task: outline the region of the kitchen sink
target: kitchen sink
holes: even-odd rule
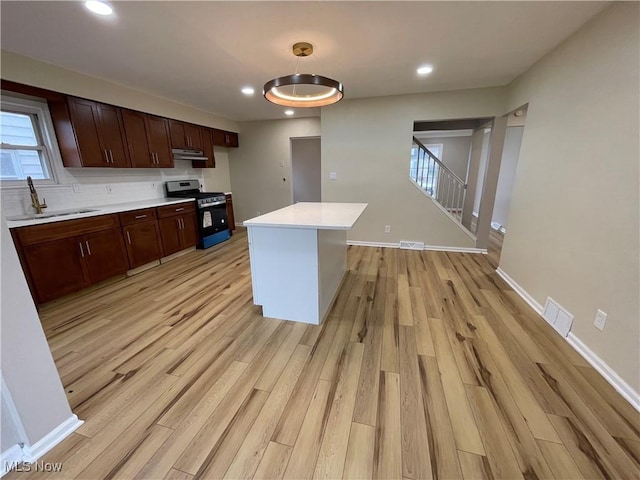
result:
[[[71,210],[55,211],[39,214],[30,214],[14,216],[7,216],[6,219],[10,221],[18,221],[29,220],[46,219],[55,217],[59,217],[80,214],[94,212],[99,210],[96,209],[80,209],[76,210]]]

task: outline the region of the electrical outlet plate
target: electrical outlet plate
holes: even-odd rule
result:
[[[112,194],[113,192],[112,186],[110,185],[106,185],[106,190],[107,194]]]
[[[330,180],[336,180],[337,178],[337,173],[335,172],[330,172],[329,176]]]
[[[391,232],[391,228],[390,225],[385,225],[384,230],[385,233],[389,233]]]
[[[80,193],[81,187],[80,189],[80,184],[73,184],[73,189],[74,193]]]
[[[601,310],[598,309],[596,313],[596,314],[594,322],[594,326],[600,330],[603,331],[606,323],[607,315],[606,313]]]

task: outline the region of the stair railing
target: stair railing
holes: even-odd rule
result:
[[[414,144],[417,149],[417,153],[415,157],[412,156],[412,160],[415,160],[415,165],[411,164],[410,176],[420,187],[429,196],[440,205],[460,223],[462,219],[462,211],[467,184],[450,169],[419,140],[415,137],[413,137]]]

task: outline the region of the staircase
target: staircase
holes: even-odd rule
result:
[[[418,188],[419,188],[438,205],[457,223],[462,226],[462,219],[464,200],[467,188],[467,184],[451,170],[414,136],[413,143],[410,172],[410,177]]]

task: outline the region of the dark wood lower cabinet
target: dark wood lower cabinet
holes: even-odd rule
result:
[[[37,297],[36,302],[42,303],[79,290],[89,285],[90,283],[81,248],[81,237],[73,237],[24,247],[24,257],[31,275],[33,292]]]
[[[232,199],[232,195],[230,194],[225,194],[226,200],[227,217],[227,221],[229,228],[230,232],[235,230],[235,223],[233,207]]]
[[[12,231],[22,265],[36,303],[43,303],[73,292],[116,275],[126,273],[128,264],[118,216],[111,214],[82,219],[77,219],[19,228]]]
[[[161,258],[163,254],[162,248],[160,242],[160,234],[157,221],[155,219],[152,221],[130,225],[123,227],[123,232],[125,239],[130,268],[135,268]]]
[[[40,303],[46,302],[127,271],[127,262],[121,234],[119,229],[110,229],[90,234],[60,239],[28,246],[24,248],[24,257],[27,263],[38,299]]]
[[[84,258],[87,266],[91,282],[94,283],[102,281],[119,274],[125,273],[128,269],[128,265],[122,235],[119,229],[113,229],[105,231],[89,234],[84,237],[84,243],[86,249]]]
[[[160,219],[159,223],[162,240],[163,249],[165,255],[170,255],[179,251],[196,245],[198,240],[198,235],[196,225],[195,213],[189,213],[184,215],[179,215]]]

